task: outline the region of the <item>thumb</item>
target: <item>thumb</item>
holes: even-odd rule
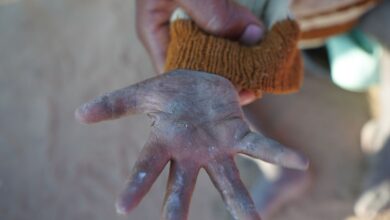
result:
[[[257,43],[262,37],[265,30],[264,26],[258,18],[248,9],[231,0],[177,0],[178,3],[189,15],[200,28],[209,33],[217,36],[224,37],[234,40],[238,40],[243,43],[249,45]]]

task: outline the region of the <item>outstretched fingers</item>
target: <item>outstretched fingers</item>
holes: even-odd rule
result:
[[[224,201],[227,208],[235,220],[260,220],[259,214],[257,212],[254,204],[249,194],[241,180],[239,174],[239,172],[232,158],[225,158],[211,162],[206,166],[206,170],[210,177],[213,183],[220,193]]]
[[[235,147],[239,153],[242,153],[271,163],[285,167],[303,170],[307,169],[309,164],[308,159],[301,154],[286,147],[279,143],[260,134],[253,132],[248,132],[238,143]]]
[[[75,112],[75,117],[80,121],[86,123],[94,123],[106,120],[114,119],[130,114],[142,112],[146,113],[156,111],[157,107],[156,103],[152,103],[156,98],[151,89],[153,86],[153,82],[157,80],[157,78],[153,78],[136,84],[105,94],[90,101],[80,106]]]
[[[164,202],[162,213],[162,220],[185,220],[188,218],[188,214],[191,198],[194,188],[196,181],[197,175],[199,171],[199,166],[193,165],[190,163],[183,164],[175,161],[171,161],[170,175],[169,176],[167,191]]]
[[[144,147],[133,169],[132,174],[128,181],[125,189],[121,195],[116,205],[117,212],[121,214],[125,214],[131,211],[135,207],[136,207],[141,200],[149,190],[169,160],[169,154],[165,151],[164,147],[155,144],[150,143]]]

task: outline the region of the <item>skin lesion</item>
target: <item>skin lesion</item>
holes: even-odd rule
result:
[[[126,214],[135,208],[151,187],[168,162],[170,162],[170,172],[167,189],[162,212],[162,219],[170,220],[177,219],[187,219],[190,201],[199,170],[204,168],[224,200],[227,208],[235,219],[260,219],[253,202],[240,178],[238,170],[233,158],[236,154],[241,153],[279,165],[291,168],[305,170],[308,166],[308,162],[305,157],[260,134],[250,131],[249,127],[244,120],[237,93],[233,85],[226,79],[216,75],[200,72],[179,70],[155,77],[128,87],[106,94],[103,98],[99,97],[81,106],[76,112],[76,116],[81,122],[90,123],[113,119],[136,113],[145,113],[152,116],[154,122],[151,134],[135,164],[124,191],[117,204],[118,213]]]

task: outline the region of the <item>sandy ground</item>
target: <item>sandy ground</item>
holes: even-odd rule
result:
[[[143,115],[91,126],[81,125],[74,120],[73,111],[81,103],[104,92],[129,85],[153,75],[153,70],[145,52],[136,37],[134,26],[134,1],[114,0],[25,0],[16,1],[0,6],[0,219],[11,220],[38,219],[42,220],[83,219],[158,219],[165,187],[166,171],[158,180],[150,192],[137,209],[127,217],[117,216],[113,204],[148,134],[150,121]],[[366,96],[343,91],[332,85],[326,77],[315,76],[309,68],[304,88],[298,94],[283,96],[268,96],[259,103],[249,107],[259,110],[259,117],[269,129],[269,135],[284,134],[280,141],[304,150],[313,161],[312,166],[315,179],[309,192],[295,203],[287,207],[276,215],[274,219],[305,220],[333,220],[344,219],[352,214],[353,203],[360,189],[364,165],[359,145],[360,128],[369,117]],[[205,174],[199,176],[189,218],[206,220],[223,219],[226,214],[221,207],[221,199]]]

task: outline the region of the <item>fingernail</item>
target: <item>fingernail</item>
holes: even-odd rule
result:
[[[260,41],[264,32],[262,28],[260,26],[253,24],[251,24],[247,26],[244,32],[241,36],[240,38],[240,42],[241,42],[248,45],[253,45]]]
[[[125,215],[129,212],[128,211],[125,206],[124,206],[118,202],[115,204],[116,212],[121,215]]]

